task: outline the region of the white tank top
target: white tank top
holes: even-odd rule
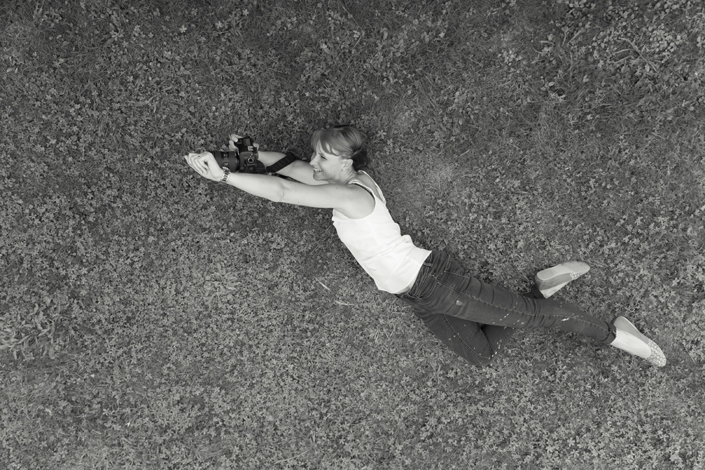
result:
[[[357,184],[369,192],[375,198],[375,206],[373,212],[364,218],[354,219],[349,218],[334,209],[332,219],[339,237],[362,267],[373,279],[378,289],[396,294],[404,292],[409,289],[416,278],[423,263],[431,252],[427,250],[416,247],[408,235],[402,236],[399,225],[393,220],[386,206],[386,201],[379,186],[375,184],[381,199],[369,188],[359,180],[355,179],[348,184]]]

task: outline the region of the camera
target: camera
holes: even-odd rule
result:
[[[247,136],[238,139],[235,143],[235,150],[223,151],[208,151],[214,155],[218,165],[222,168],[227,168],[232,172],[265,174],[266,173],[264,164],[258,159],[258,151],[251,137]]]

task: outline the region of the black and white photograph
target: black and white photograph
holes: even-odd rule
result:
[[[705,2],[693,0],[0,0],[0,470],[705,470]]]

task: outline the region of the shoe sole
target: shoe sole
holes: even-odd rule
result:
[[[586,263],[580,262],[568,262],[543,270],[536,274],[535,279],[537,287],[542,291],[552,289],[559,286],[562,287],[568,283],[579,278],[588,272],[591,268]]]

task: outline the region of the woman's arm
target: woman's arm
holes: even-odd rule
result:
[[[308,185],[317,185],[328,184],[324,181],[317,181],[313,179],[313,169],[309,163],[299,160],[297,160],[278,171],[277,174],[291,178]],[[258,153],[260,161],[266,166],[271,166],[285,156],[284,154],[278,152],[260,151]]]
[[[374,208],[374,201],[366,191],[355,185],[343,185],[329,184],[312,186],[266,175],[242,173],[229,173],[226,179],[224,170],[218,166],[213,154],[206,152],[200,154],[190,153],[185,158],[189,165],[202,176],[210,180],[218,182],[224,181],[228,184],[255,196],[265,198],[272,201],[317,208],[330,208],[338,210],[348,217],[359,217],[363,214],[369,214]]]
[[[291,178],[308,185],[317,185],[328,184],[324,181],[318,181],[313,179],[313,168],[307,163],[298,159],[275,173]],[[258,158],[266,167],[271,166],[281,159],[285,157],[285,154],[279,152],[265,151],[258,151]],[[235,141],[242,137],[236,134],[231,134],[229,138],[229,145],[231,150],[235,150]]]

